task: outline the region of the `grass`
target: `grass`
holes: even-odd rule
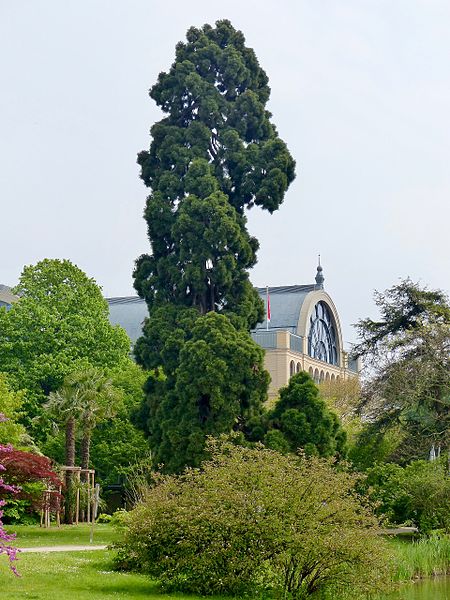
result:
[[[395,539],[390,540],[394,555],[394,566],[393,581],[404,581],[450,574],[450,536],[446,536],[435,536],[428,538],[423,538],[415,541],[409,542],[405,540]]]
[[[90,525],[82,523],[77,526],[73,525],[62,525],[59,529],[55,526],[48,529],[33,525],[15,525],[6,527],[8,533],[17,533],[16,543],[17,547],[57,546],[62,545],[89,545],[90,537]],[[95,524],[94,531],[93,544],[96,545],[110,544],[117,536],[115,529],[109,524]]]
[[[16,577],[10,572],[5,560],[0,560],[1,597],[10,600],[22,600],[26,598],[30,600],[100,600],[106,599],[125,600],[162,598],[156,589],[156,584],[143,575],[117,572],[112,571],[111,562],[111,551],[101,550],[101,551],[24,554],[20,555],[17,565],[21,577]]]
[[[113,552],[108,550],[92,551],[21,554],[17,565],[21,577],[17,578],[9,570],[5,556],[0,558],[1,596],[12,600],[48,600],[54,598],[61,600],[100,600],[111,598],[118,600],[144,599],[149,600],[169,600],[174,599],[197,600],[199,596],[182,594],[162,595],[159,591],[156,582],[143,575],[135,573],[124,573],[113,571],[112,562]],[[393,576],[394,581],[403,582],[450,573],[450,535],[412,541],[395,538],[388,540],[393,552],[395,565]],[[44,529],[34,526],[11,526],[7,529],[18,534],[18,545],[22,547],[77,545],[88,545],[90,529],[85,523],[77,526],[66,526]],[[94,544],[110,544],[117,534],[113,527],[107,524],[99,524],[95,526]],[[447,598],[448,587],[444,580],[442,584],[442,595],[431,582],[430,595],[423,594],[423,598]],[[402,588],[401,594],[388,598],[416,598],[414,589]]]

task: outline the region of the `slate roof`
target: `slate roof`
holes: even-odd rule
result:
[[[271,315],[270,329],[285,329],[296,333],[300,311],[307,294],[315,290],[317,286],[310,284],[308,285],[300,285],[269,287]],[[142,335],[142,325],[148,314],[147,306],[144,300],[136,296],[122,297],[107,298],[110,314],[110,323],[121,325],[127,332],[133,344]],[[264,303],[266,303],[266,288],[256,288]],[[257,325],[257,330],[266,328],[266,321]]]
[[[318,287],[313,284],[307,285],[299,285],[285,286],[269,287],[269,291],[271,314],[270,329],[281,329],[288,330],[292,333],[296,333],[301,308],[306,296]],[[258,292],[266,307],[266,288],[257,288]],[[266,320],[256,326],[256,330],[262,329],[266,329]]]
[[[132,342],[134,344],[138,338],[142,335],[142,326],[145,319],[148,315],[147,305],[144,300],[136,296],[129,297],[115,297],[106,299],[109,305],[110,321],[113,325],[118,324],[122,326],[126,331]]]
[[[0,284],[0,306],[9,306],[13,303],[18,299],[18,296],[14,295],[11,291],[10,287],[3,284]]]

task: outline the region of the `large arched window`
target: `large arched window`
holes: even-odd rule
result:
[[[310,323],[308,339],[308,353],[311,357],[334,365],[338,365],[338,351],[336,331],[333,318],[328,307],[324,302],[320,301],[315,306],[310,318]]]

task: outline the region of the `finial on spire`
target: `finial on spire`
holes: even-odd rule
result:
[[[318,260],[317,273],[315,278],[316,284],[316,289],[324,289],[324,284],[323,286],[324,280],[323,269],[321,265],[320,258],[320,253],[318,256]]]

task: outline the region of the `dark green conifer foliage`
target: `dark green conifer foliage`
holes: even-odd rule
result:
[[[333,456],[342,457],[346,452],[346,435],[340,424],[339,419],[336,414],[329,410],[324,400],[320,398],[318,389],[311,377],[305,372],[301,372],[291,377],[288,385],[280,390],[280,399],[269,416],[269,429],[265,437],[265,442],[268,447],[284,452],[295,452],[300,448],[310,455],[329,457]]]
[[[224,20],[212,25],[189,29],[186,42],[177,44],[175,60],[168,73],[161,73],[149,94],[166,115],[151,128],[151,148],[138,154],[142,180],[152,190],[147,199],[145,215],[152,252],[137,259],[134,275],[136,291],[146,300],[151,317],[134,349],[138,362],[155,372],[147,383],[147,401],[140,414],[157,462],[164,462],[167,470],[178,471],[186,464],[197,465],[202,460],[205,437],[235,429],[245,431],[245,421],[257,415],[267,394],[268,377],[263,368],[263,354],[247,333],[263,319],[264,307],[248,276],[248,270],[255,264],[258,241],[247,232],[245,210],[255,205],[272,212],[278,208],[294,175],[295,164],[284,142],[279,138],[266,107],[270,92],[267,76],[259,65],[254,51],[247,47],[242,33],[234,29],[229,21]]]
[[[177,44],[175,61],[168,73],[161,73],[149,94],[167,115],[151,128],[152,140],[150,150],[141,152],[138,157],[142,178],[151,191],[145,213],[153,254],[139,257],[135,272],[135,288],[146,299],[150,309],[168,302],[186,306],[196,306],[203,315],[211,309],[238,313],[244,327],[253,327],[262,317],[261,302],[249,282],[247,270],[255,264],[258,243],[246,230],[245,207],[257,205],[272,212],[280,206],[286,190],[293,179],[295,164],[284,142],[280,139],[265,107],[270,93],[267,76],[259,65],[254,51],[246,47],[243,35],[226,20],[218,21],[215,28],[208,26],[188,29],[187,42]]]

